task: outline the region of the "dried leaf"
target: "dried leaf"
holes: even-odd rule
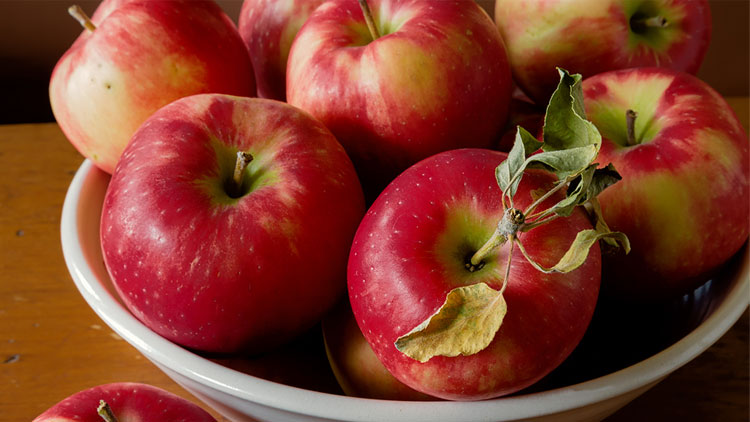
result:
[[[397,349],[413,359],[424,362],[435,356],[453,356],[474,354],[484,349],[490,344],[501,325],[507,310],[506,303],[501,293],[484,283],[478,283],[473,285],[458,287],[449,292],[444,303],[437,312],[395,342]]]
[[[521,179],[525,165],[526,157],[540,149],[542,144],[527,131],[518,125],[514,144],[508,155],[508,158],[505,160],[496,168],[495,173],[498,184],[503,192],[512,197],[514,196]]]

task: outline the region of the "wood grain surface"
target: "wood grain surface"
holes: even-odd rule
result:
[[[64,263],[60,243],[59,228],[62,203],[68,186],[82,158],[67,141],[55,123],[0,126],[0,422],[29,421],[58,401],[77,391],[99,384],[122,381],[142,382],[158,386],[194,401],[214,414],[220,422],[225,420],[182,389],[104,324],[86,304],[74,286]],[[608,419],[612,422],[639,420],[724,421],[747,421],[749,396],[748,372],[748,315],[747,311],[736,325],[707,351]],[[747,97],[729,99],[747,129],[748,123],[748,101]]]

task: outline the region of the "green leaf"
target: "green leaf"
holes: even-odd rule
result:
[[[595,230],[599,233],[610,233],[611,231],[604,219],[600,204],[596,197],[592,197],[585,202],[584,206],[589,215]],[[629,240],[623,232],[621,237],[606,237],[602,240],[608,245],[615,248],[622,248],[627,255],[630,252],[631,248]]]
[[[458,287],[449,292],[444,303],[437,312],[406,334],[400,337],[395,343],[397,349],[413,359],[424,362],[435,356],[453,356],[474,354],[484,349],[490,344],[501,325],[507,310],[506,303],[501,293],[484,283],[478,283],[473,285]]]
[[[596,171],[597,164],[591,164],[590,166],[574,179],[570,182],[566,197],[553,206],[551,207],[551,211],[560,216],[567,217],[571,215],[576,206],[581,205],[585,202],[588,190]]]
[[[524,163],[527,156],[538,150],[543,144],[522,127],[518,126],[514,144],[508,155],[507,159],[498,165],[495,171],[497,182],[504,194],[508,195],[512,198],[515,194],[521,179],[525,165]]]
[[[561,181],[572,175],[578,174],[586,169],[596,157],[598,153],[598,147],[594,145],[587,145],[564,150],[555,150],[542,152],[531,156],[527,158],[524,168],[542,168],[555,173]]]
[[[570,75],[566,70],[558,68],[560,76],[560,81],[557,88],[551,97],[546,112],[543,131],[544,140],[543,151],[555,151],[590,145],[595,145],[597,153],[601,142],[601,136],[594,124],[587,120],[585,114],[581,84],[582,78],[580,74]]]
[[[622,232],[598,232],[594,229],[587,229],[579,232],[569,248],[557,264],[550,268],[545,268],[529,259],[531,264],[541,271],[547,273],[568,273],[580,267],[586,260],[591,247],[601,239],[612,238],[620,242],[628,242],[627,238]]]

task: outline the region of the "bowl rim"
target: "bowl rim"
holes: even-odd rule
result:
[[[545,391],[473,402],[427,401],[401,401],[360,398],[308,390],[263,379],[228,368],[191,352],[153,332],[134,317],[124,306],[120,304],[94,273],[84,254],[79,236],[78,209],[86,179],[97,168],[87,158],[78,169],[68,189],[63,203],[60,232],[64,259],[73,280],[83,298],[95,312],[110,328],[157,365],[166,367],[195,382],[242,400],[285,411],[327,419],[365,422],[377,419],[393,421],[430,421],[439,419],[457,421],[494,421],[500,419],[520,419],[537,417],[578,408],[613,398],[626,393],[651,386],[702,353],[726,333],[741,316],[750,303],[750,280],[747,248],[744,254],[736,279],[729,288],[724,299],[704,321],[689,333],[669,347],[642,361],[612,373],[580,383]]]

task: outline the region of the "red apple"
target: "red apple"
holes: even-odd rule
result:
[[[195,404],[174,394],[156,387],[139,383],[122,382],[100,385],[74,394],[58,403],[34,419],[33,422],[94,422],[111,421],[115,419],[105,417],[98,412],[100,401],[104,401],[118,422],[135,422],[148,421],[171,422],[216,422],[215,418]]]
[[[474,1],[388,0],[369,0],[373,30],[369,30],[363,11],[354,0],[334,0],[318,7],[299,32],[290,52],[287,73],[287,101],[308,111],[324,123],[344,146],[355,164],[367,195],[374,196],[395,176],[413,163],[441,151],[462,147],[490,147],[505,123],[512,85],[502,39],[488,15]]]
[[[258,97],[275,99],[286,101],[286,71],[288,55],[293,41],[297,33],[309,16],[324,0],[244,0],[239,16],[238,27],[240,34],[248,49],[255,73]]]
[[[557,66],[587,77],[605,71],[644,66],[662,66],[692,73],[697,72],[709,45],[711,30],[711,17],[708,0],[497,0],[495,4],[495,20],[506,44],[515,82],[537,103],[546,104],[558,81]]]
[[[208,94],[186,97],[159,110],[137,131],[114,172],[104,200],[101,224],[101,239],[106,267],[119,294],[132,313],[154,331],[181,345],[209,352],[265,351],[315,325],[345,289],[346,261],[353,234],[364,212],[363,195],[353,167],[343,148],[322,124],[296,108],[277,101]],[[250,153],[248,166],[238,165],[238,152]]]
[[[355,236],[349,260],[348,285],[352,309],[363,334],[384,366],[399,380],[414,389],[439,398],[464,400],[485,399],[515,392],[534,383],[560,364],[576,346],[586,330],[597,301],[601,271],[599,249],[595,244],[583,266],[568,273],[547,274],[537,270],[515,248],[506,280],[507,247],[496,249],[474,267],[469,266],[470,259],[492,234],[503,216],[502,195],[494,176],[496,167],[508,156],[504,153],[478,149],[460,149],[441,153],[415,164],[395,179],[383,192],[367,212]],[[454,356],[435,356],[425,362],[413,359],[400,351],[394,342],[441,308],[450,290],[463,286],[475,285],[482,282],[497,291],[504,284],[507,313],[489,345],[477,353]],[[554,264],[566,251],[580,230],[592,228],[586,214],[577,207],[568,219],[560,218],[518,235],[528,254],[545,267]],[[524,208],[550,189],[557,180],[553,174],[540,170],[527,170],[515,195],[515,206]],[[541,203],[543,209],[563,196],[558,192]]]
[[[66,136],[82,155],[90,159],[102,170],[111,173],[128,141],[143,121],[159,108],[181,97],[201,93],[222,93],[246,96],[254,95],[255,89],[252,67],[247,51],[233,23],[215,2],[198,0],[148,1],[109,0],[102,3],[85,30],[58,62],[53,71],[49,88],[50,102],[56,119]]]
[[[748,137],[732,110],[721,96],[705,83],[690,75],[661,68],[642,68],[609,72],[584,79],[583,88],[587,117],[598,127],[604,139],[599,155],[599,163],[612,162],[624,179],[600,195],[604,216],[612,229],[624,232],[631,240],[633,252],[626,256],[620,254],[607,258],[604,267],[604,285],[610,293],[647,300],[666,295],[683,293],[702,282],[747,241],[750,214]],[[629,139],[626,114],[629,109],[636,112],[633,137]]]
[[[432,400],[432,397],[417,391],[398,381],[380,362],[360,330],[350,308],[348,300],[343,300],[323,319],[322,326],[326,352],[331,368],[342,390],[349,396],[390,400]]]

